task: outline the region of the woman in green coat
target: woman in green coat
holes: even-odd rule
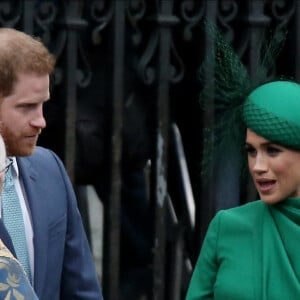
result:
[[[242,206],[218,212],[210,224],[196,265],[191,279],[186,298],[188,300],[212,299],[217,300],[300,300],[300,85],[290,81],[274,81],[260,86],[250,93],[243,104],[240,111],[246,130],[244,139],[248,160],[248,167],[260,199]]]

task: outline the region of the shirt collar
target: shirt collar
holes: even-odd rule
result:
[[[12,165],[11,166],[12,170],[12,174],[18,178],[19,176],[19,171],[17,162],[16,157],[8,157],[8,159],[12,159],[13,161]]]

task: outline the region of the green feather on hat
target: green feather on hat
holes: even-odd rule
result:
[[[223,152],[230,148],[233,143],[240,149],[240,154],[244,153],[245,136],[247,126],[266,138],[278,143],[284,141],[283,145],[300,148],[300,138],[298,129],[295,122],[297,118],[292,116],[285,118],[281,115],[276,116],[276,112],[291,114],[284,101],[292,97],[295,105],[299,103],[300,91],[297,84],[289,81],[278,80],[268,83],[271,79],[270,75],[274,69],[276,59],[286,37],[286,31],[282,29],[276,29],[270,39],[264,39],[261,50],[261,55],[258,59],[256,72],[252,77],[245,66],[228,41],[226,41],[215,25],[205,21],[205,31],[212,41],[213,48],[204,61],[199,71],[200,80],[204,86],[200,94],[200,102],[205,112],[212,110],[215,116],[212,124],[204,128],[204,144],[202,158],[202,177],[207,180],[217,158]],[[241,170],[245,168],[245,160],[240,159]],[[207,81],[208,74],[212,75]],[[299,141],[296,146],[295,139]],[[300,117],[297,122],[300,123]],[[278,130],[281,125],[282,129]]]

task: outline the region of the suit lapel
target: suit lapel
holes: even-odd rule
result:
[[[18,165],[20,174],[26,195],[31,215],[34,236],[33,240],[34,248],[34,288],[38,296],[41,297],[42,292],[45,280],[47,259],[48,239],[48,233],[47,210],[46,203],[43,199],[44,190],[39,181],[38,174],[31,165],[30,161],[26,158],[18,158]]]

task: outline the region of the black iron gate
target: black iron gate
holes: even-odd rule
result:
[[[287,42],[279,58],[276,72],[300,80],[299,56],[300,50],[299,33],[300,1],[256,0],[241,1],[235,0],[102,0],[97,1],[71,0],[67,1],[27,0],[4,1],[0,0],[0,26],[17,28],[40,37],[57,57],[57,65],[52,81],[52,99],[45,109],[48,125],[39,143],[56,151],[63,160],[75,186],[89,184],[94,185],[104,204],[105,231],[104,242],[103,276],[102,281],[105,299],[122,299],[122,274],[126,260],[131,255],[141,256],[142,267],[149,273],[145,278],[147,299],[183,299],[192,268],[208,224],[216,210],[233,206],[252,200],[255,196],[251,185],[245,190],[240,187],[240,182],[232,164],[225,164],[231,154],[225,154],[217,164],[221,166],[222,172],[216,172],[209,186],[203,187],[201,180],[202,127],[213,120],[213,116],[204,115],[199,107],[198,96],[202,86],[197,77],[197,72],[206,54],[213,49],[202,29],[203,20],[208,19],[219,26],[249,68],[250,74],[254,71],[262,35],[267,28],[287,25],[289,32]],[[83,200],[79,196],[79,204],[88,230],[88,217]],[[133,254],[127,244],[129,240],[133,249],[138,248],[137,254]],[[225,180],[222,174],[225,168],[230,176]]]

